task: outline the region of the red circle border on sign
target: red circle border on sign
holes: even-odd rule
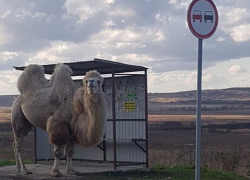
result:
[[[192,25],[190,17],[192,8],[196,2],[201,1],[199,0],[193,0],[189,6],[187,14],[187,20],[189,28],[195,37],[196,36],[198,38],[202,39],[206,39],[212,36],[216,30],[217,29],[218,21],[219,17],[218,19],[218,12],[216,7],[212,0],[204,0],[208,2],[213,6],[215,13],[216,18],[215,25],[210,33],[209,33],[205,35],[200,34],[197,32],[195,30]]]

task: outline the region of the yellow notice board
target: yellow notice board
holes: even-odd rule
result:
[[[135,102],[125,102],[125,110],[128,111],[135,111],[135,107],[136,108]]]

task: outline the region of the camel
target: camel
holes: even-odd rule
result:
[[[14,141],[13,145],[16,161],[16,172],[29,174],[30,173],[25,166],[22,159],[22,143],[25,137],[32,128],[34,126],[41,128],[49,133],[49,142],[54,145],[54,153],[55,157],[54,164],[52,168],[51,175],[57,177],[62,176],[59,170],[59,161],[64,149],[64,152],[67,157],[67,161],[66,170],[68,174],[77,174],[72,165],[72,157],[74,154],[74,145],[79,144],[85,147],[97,145],[103,136],[106,117],[106,103],[105,96],[102,90],[103,79],[97,71],[89,71],[83,79],[83,87],[79,88],[78,90],[71,77],[72,71],[68,66],[61,64],[55,68],[50,81],[45,78],[43,66],[37,65],[31,65],[27,66],[19,78],[17,85],[20,94],[13,104],[11,121],[14,137]]]

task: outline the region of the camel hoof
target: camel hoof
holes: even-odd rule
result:
[[[62,173],[51,173],[51,176],[54,177],[62,177],[63,176]]]
[[[19,169],[20,170],[16,170],[16,173],[21,174],[21,170]]]
[[[74,170],[76,169],[69,169],[68,171],[67,169],[67,174],[70,175],[79,175],[80,173],[81,172]]]
[[[21,174],[32,174],[32,172],[27,170],[23,170],[22,169]]]
[[[62,177],[63,176],[62,173],[60,173],[58,169],[54,169],[53,171],[52,169],[51,176],[54,177]]]

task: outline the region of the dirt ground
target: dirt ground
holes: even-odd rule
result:
[[[113,164],[109,163],[90,163],[84,162],[86,163],[75,162],[73,163],[75,168],[80,174],[76,176],[74,175],[67,175],[66,172],[65,168],[66,164],[61,162],[60,170],[63,175],[63,176],[59,178],[57,177],[51,177],[50,174],[52,166],[52,164],[50,163],[44,164],[35,169],[34,168],[38,166],[37,164],[30,164],[26,166],[29,170],[33,169],[32,174],[23,174],[21,175],[15,172],[15,166],[12,166],[0,167],[0,179],[3,180],[30,180],[28,179],[43,180],[57,179],[64,180],[79,180],[92,179],[92,175],[96,177],[93,179],[102,179],[101,172],[106,177],[108,173],[109,174],[120,172],[144,172],[146,173],[151,171],[151,169],[142,167],[143,166],[136,166],[118,167],[118,170],[116,171],[113,170]],[[98,177],[98,173],[99,175],[101,177]]]

